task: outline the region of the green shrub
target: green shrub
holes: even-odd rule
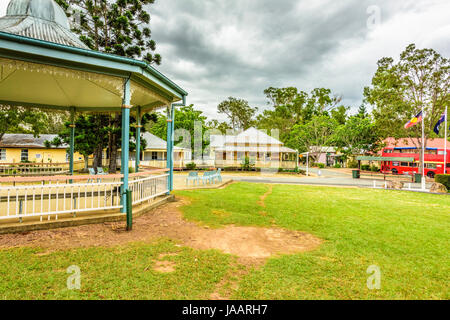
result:
[[[134,167],[129,167],[129,173],[134,173],[135,171]]]
[[[255,165],[251,163],[249,157],[245,157],[245,158],[241,164],[241,169],[244,171],[251,171],[251,170]]]
[[[375,166],[372,166],[370,170],[373,172],[378,172],[379,170],[379,168],[378,167],[374,165]]]
[[[356,161],[348,161],[348,167],[351,168],[358,168],[358,162]]]
[[[340,169],[342,166],[340,164],[336,164],[335,163],[334,168]]]
[[[366,171],[370,171],[371,169],[370,165],[361,165],[361,170]]]
[[[196,168],[196,164],[192,162],[193,163],[190,163],[186,164],[187,171],[188,170],[195,170]]]
[[[435,176],[435,182],[443,184],[449,191],[450,189],[450,174],[439,174]]]

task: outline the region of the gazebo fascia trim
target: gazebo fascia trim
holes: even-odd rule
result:
[[[105,53],[68,46],[6,33],[0,31],[0,57],[16,59],[42,64],[43,63],[61,67],[77,69],[88,72],[101,73],[119,77],[126,78],[131,74],[134,79],[140,78],[146,86],[164,96],[169,96],[171,101],[177,101],[183,99],[188,93],[182,89],[158,71],[145,62],[137,60]],[[154,85],[155,83],[159,88]]]
[[[44,104],[32,103],[26,102],[14,101],[0,100],[0,104],[5,105],[17,106],[28,107],[33,107],[47,109],[52,109],[66,111],[70,111],[73,107],[65,106],[60,106]],[[78,107],[77,105],[76,110],[78,112],[90,112],[94,113],[111,112],[120,112],[123,106],[115,107],[98,107],[97,109],[93,109],[90,107]]]

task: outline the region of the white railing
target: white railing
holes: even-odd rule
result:
[[[0,176],[41,176],[58,175],[65,174],[69,173],[69,163],[0,163]],[[73,166],[77,169],[82,167],[84,163],[80,162],[75,162]]]
[[[24,218],[38,217],[41,221],[46,217],[49,221],[53,215],[58,220],[58,215],[69,214],[74,216],[79,213],[107,210],[122,208],[120,201],[121,175],[103,175],[99,181],[99,176],[73,176],[40,178],[40,184],[36,184],[38,178],[2,178],[2,184],[0,187],[0,220],[17,219],[22,222]],[[11,180],[12,184],[5,180]]]
[[[110,210],[124,208],[121,202],[122,174],[115,175],[75,176],[31,177],[6,177],[0,178],[0,221],[13,220],[23,222],[26,217],[28,221],[48,220],[61,218],[74,217],[79,213],[91,213],[95,214]],[[137,205],[153,199],[169,192],[168,183],[169,174],[167,168],[129,174],[129,188],[132,192],[132,204]]]
[[[291,161],[269,160],[265,160],[267,161],[259,160],[255,161],[255,160],[250,159],[250,163],[255,167],[260,168],[274,168],[291,169],[295,169],[296,165],[296,161]],[[243,159],[239,160],[215,160],[214,164],[216,168],[217,167],[235,167],[240,168],[242,165],[244,161]]]
[[[150,173],[144,172],[130,175],[129,188],[132,192],[132,204],[134,205],[142,203],[153,199],[157,197],[165,194],[169,192],[168,183],[168,175],[167,170],[161,169],[163,170],[154,171]]]
[[[414,187],[413,184],[415,183],[407,183],[403,182],[403,186],[402,190],[417,191],[430,191],[427,189],[423,190],[421,187],[419,188]],[[373,180],[372,184],[372,188],[377,189],[388,189],[388,181],[382,181],[379,183],[378,184],[377,180]]]

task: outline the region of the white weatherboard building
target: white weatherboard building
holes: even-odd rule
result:
[[[247,157],[255,168],[273,168],[294,169],[297,164],[297,153],[295,150],[285,147],[282,142],[255,128],[250,128],[236,135],[210,135],[210,158],[214,160],[215,167],[220,168],[232,167],[239,168]]]
[[[167,142],[164,140],[146,131],[142,136],[142,140],[145,141],[145,148],[141,154],[141,158],[140,165],[157,168],[165,168],[167,163]],[[191,151],[190,149],[174,146],[174,169],[180,169],[185,168],[187,163],[191,162]],[[130,152],[130,166],[134,166],[134,164],[136,157],[136,152]],[[120,151],[118,157],[118,161],[120,164]]]

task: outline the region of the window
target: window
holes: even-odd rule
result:
[[[6,160],[6,149],[0,149],[0,160]]]
[[[393,150],[391,149],[387,149],[386,148],[385,153],[393,153]]]
[[[152,160],[157,160],[158,158],[158,153],[156,152],[152,152]]]
[[[21,152],[21,162],[27,162],[28,160],[28,149],[22,149]]]
[[[436,169],[436,164],[433,164],[429,163],[425,165],[426,168],[431,169]]]

